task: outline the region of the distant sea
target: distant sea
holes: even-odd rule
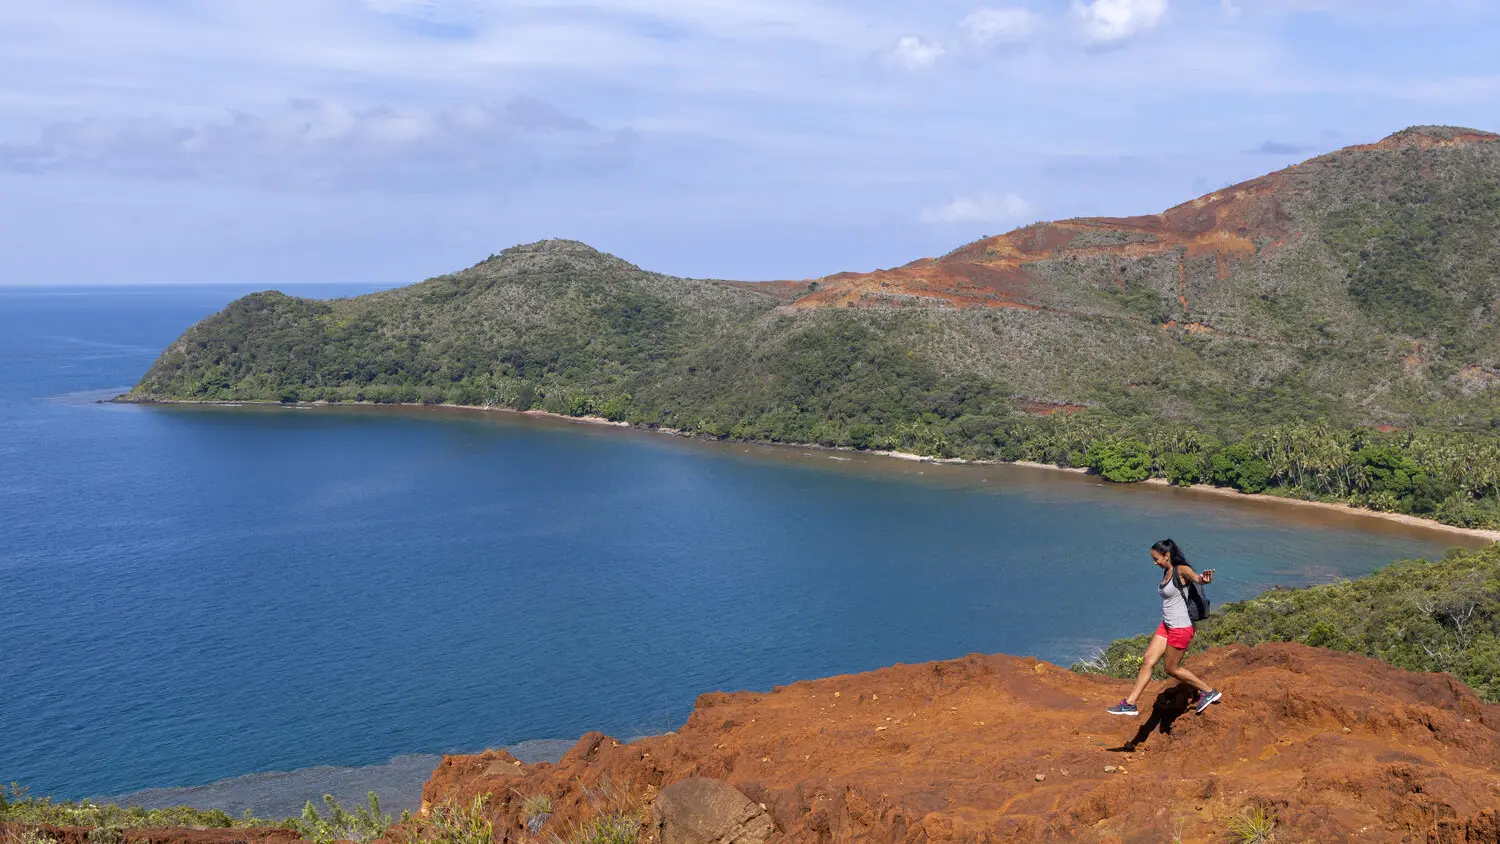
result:
[[[1217,568],[1216,601],[1368,572],[1394,559],[1443,553],[1454,537],[1355,517],[1144,487],[1107,487],[1092,478],[1018,467],[939,466],[823,451],[716,443],[499,413],[383,409],[138,407],[95,403],[127,389],[186,327],[250,289],[207,286],[120,289],[0,288],[0,778],[64,799],[229,782],[168,797],[238,807],[296,806],[335,783],[347,793],[378,782],[388,802],[410,805],[434,754],[553,738],[543,757],[590,729],[628,738],[678,727],[702,691],[749,689],[982,651],[1032,655],[1066,664],[1115,637],[1153,629],[1160,611],[1147,546],[1170,535],[1200,567]],[[283,287],[301,295],[352,295],[352,287]]]

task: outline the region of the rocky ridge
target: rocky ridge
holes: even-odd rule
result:
[[[1100,264],[1099,280],[1125,293],[1133,263],[1162,256],[1176,276],[1175,299],[1181,310],[1174,318],[1205,333],[1213,328],[1193,321],[1192,285],[1211,287],[1229,283],[1242,264],[1268,257],[1302,239],[1307,233],[1299,200],[1316,190],[1319,182],[1335,177],[1340,166],[1365,155],[1380,158],[1410,150],[1430,150],[1494,144],[1500,134],[1445,127],[1412,127],[1372,144],[1355,145],[1206,195],[1154,215],[1117,218],[1082,218],[1037,224],[968,244],[940,258],[917,260],[897,268],[866,273],[842,273],[814,280],[773,282],[773,286],[797,308],[910,306],[1007,308],[1073,313],[1075,303],[1045,270],[1047,262],[1062,262],[1075,271]]]
[[[1489,431],[1500,424],[1500,240],[1500,136],[1469,129],[1415,126],[1372,144],[1338,150],[1150,215],[1043,222],[891,269],[778,282],[695,280],[659,275],[570,240],[516,246],[460,272],[377,294],[322,302],[260,292],[189,328],[127,396],[136,401],[352,401],[432,403],[594,411],[643,424],[753,439],[858,445],[868,424],[887,439],[937,404],[946,419],[996,417],[1033,408],[1084,407],[1114,418],[1199,426],[1223,436],[1293,419],[1322,418],[1344,425]],[[904,366],[903,383],[817,371],[838,349],[882,374]],[[968,402],[962,405],[933,398],[933,385]]]
[[[546,794],[554,807],[545,829],[564,830],[594,810],[593,794],[626,791],[654,809],[644,838],[662,841],[814,842],[1061,841],[1105,842],[1222,841],[1231,826],[1257,814],[1272,819],[1277,841],[1500,842],[1500,707],[1488,705],[1448,676],[1410,673],[1373,660],[1291,644],[1219,648],[1194,659],[1192,667],[1224,689],[1225,700],[1196,717],[1185,689],[1156,683],[1143,699],[1139,721],[1105,714],[1105,708],[1124,694],[1125,682],[1071,672],[1033,659],[985,655],[798,683],[765,693],[705,694],[680,732],[626,744],[597,733],[585,736],[558,764],[523,765],[503,751],[444,758],[424,790],[424,807],[489,793],[497,840],[532,841],[521,810],[526,797]],[[694,816],[697,837],[682,837],[683,792],[710,794],[723,811],[717,826]],[[743,801],[697,782],[714,780],[744,796]]]

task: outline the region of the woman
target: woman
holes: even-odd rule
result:
[[[1163,605],[1163,620],[1149,643],[1134,687],[1129,696],[1108,710],[1111,714],[1138,716],[1136,702],[1150,681],[1155,663],[1165,655],[1165,672],[1169,676],[1198,689],[1200,693],[1195,712],[1200,714],[1210,705],[1221,699],[1221,693],[1181,666],[1181,661],[1195,633],[1187,605],[1186,583],[1210,584],[1215,570],[1207,569],[1200,575],[1191,568],[1181,550],[1173,540],[1165,539],[1151,546],[1151,555],[1156,565],[1165,570],[1158,589]]]

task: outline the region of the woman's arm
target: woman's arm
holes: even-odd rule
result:
[[[1200,584],[1208,584],[1212,582],[1214,573],[1214,569],[1207,569],[1201,574],[1197,573],[1188,565],[1180,565],[1176,567],[1182,580]]]

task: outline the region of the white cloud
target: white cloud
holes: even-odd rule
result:
[[[1094,44],[1111,44],[1124,41],[1156,27],[1165,16],[1168,8],[1168,0],[1093,0],[1086,2],[1074,1],[1074,12],[1080,17],[1085,37]]]
[[[1022,44],[1033,38],[1041,17],[1027,8],[1007,8],[982,8],[965,17],[960,25],[966,40],[980,46]]]
[[[927,41],[917,36],[905,36],[900,38],[890,54],[890,60],[898,66],[912,70],[918,70],[930,67],[938,61],[946,52],[945,48],[939,43]]]
[[[974,222],[995,223],[1012,223],[1024,219],[1031,211],[1031,206],[1024,198],[1013,192],[1002,194],[985,194],[956,198],[945,205],[924,209],[920,215],[920,221],[927,224],[948,224]]]
[[[369,207],[370,253],[413,215],[411,203],[453,197],[427,207],[451,229],[487,226],[496,247],[530,236],[576,232],[575,220],[609,220],[622,251],[649,265],[650,248],[624,248],[627,231],[669,256],[684,248],[683,230],[703,232],[713,244],[734,243],[742,219],[843,245],[805,251],[823,272],[931,252],[956,232],[1005,229],[1044,215],[1007,191],[1046,199],[1045,215],[1143,213],[1189,198],[1192,175],[1210,174],[1214,183],[1257,175],[1265,166],[1240,152],[1261,142],[1311,139],[1331,120],[1347,133],[1339,143],[1372,140],[1420,119],[1493,127],[1500,86],[1480,41],[1455,40],[1450,62],[1421,62],[1424,42],[1491,31],[1500,5],[1492,0],[1209,0],[1194,4],[1131,0],[959,0],[931,3],[855,0],[194,0],[48,0],[0,3],[0,193],[50,198],[49,249],[30,249],[44,229],[0,226],[0,254],[56,252],[79,239],[67,219],[111,184],[121,192],[120,220],[147,217],[155,196],[183,197],[184,218],[222,220],[226,236],[251,241],[255,231],[236,224],[243,196],[276,197],[277,207]],[[504,105],[524,91],[590,120],[578,129],[545,128]],[[168,253],[173,238],[162,226],[163,239],[116,237],[114,247]],[[295,235],[314,242],[336,224],[311,211]],[[1318,15],[1319,43],[1289,36],[1307,13]],[[454,209],[492,200],[500,210],[487,216]],[[886,238],[851,234],[873,221],[888,227]],[[1151,49],[1098,49],[1148,39]],[[507,187],[537,185],[520,203]],[[1251,112],[1235,106],[1247,95],[1262,105]],[[12,219],[34,216],[19,198]],[[1177,159],[1206,149],[1190,166]]]
[[[34,143],[0,144],[0,172],[32,173],[79,172],[130,176],[157,180],[242,184],[307,189],[388,188],[427,190],[488,190],[507,187],[539,175],[591,171],[621,163],[635,137],[629,132],[609,132],[536,99],[519,97],[501,105],[473,104],[432,109],[354,108],[341,104],[301,98],[265,115],[233,111],[224,119],[193,123],[155,118],[77,120],[49,124]]]

